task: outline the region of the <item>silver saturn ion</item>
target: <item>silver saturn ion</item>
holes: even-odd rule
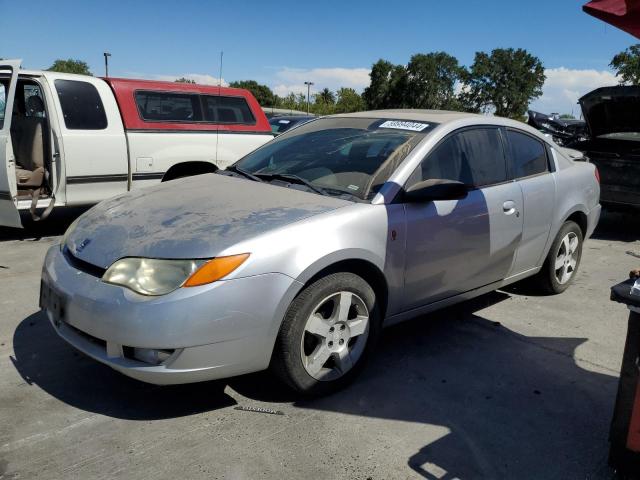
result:
[[[48,251],[43,270],[40,303],[60,336],[82,352],[131,377],[160,385],[212,380],[271,368],[292,388],[309,395],[327,393],[350,382],[364,366],[383,327],[487,292],[533,275],[549,293],[562,293],[576,277],[584,240],[593,232],[600,215],[598,173],[592,164],[578,160],[579,153],[563,149],[527,125],[506,119],[441,111],[388,110],[331,116],[311,121],[284,134],[224,170],[133,191],[98,204],[75,221],[59,244]]]

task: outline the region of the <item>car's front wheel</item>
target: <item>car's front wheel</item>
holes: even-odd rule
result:
[[[317,280],[301,291],[291,304],[286,314],[277,338],[272,365],[277,374],[290,386],[297,391],[306,395],[321,395],[337,390],[352,381],[362,368],[372,349],[381,327],[380,311],[373,288],[358,275],[344,272],[332,274]]]
[[[582,253],[583,239],[582,231],[578,225],[572,221],[568,221],[563,224],[551,247],[547,258],[539,275],[541,285],[547,293],[556,294],[564,292],[574,280],[580,263]]]

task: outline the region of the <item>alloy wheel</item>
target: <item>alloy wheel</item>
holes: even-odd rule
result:
[[[339,378],[349,371],[359,360],[365,348],[369,331],[369,312],[364,302],[357,294],[347,291],[341,291],[331,295],[318,303],[307,320],[301,342],[301,359],[306,372],[314,378],[323,381],[330,381]]]
[[[554,266],[556,279],[560,285],[564,285],[571,279],[575,271],[579,256],[579,239],[575,232],[569,232],[562,240],[559,247]]]

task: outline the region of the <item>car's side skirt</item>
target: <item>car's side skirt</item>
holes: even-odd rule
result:
[[[540,266],[520,273],[499,281],[450,297],[404,312],[399,313],[386,318],[384,322],[384,328],[419,316],[424,315],[451,305],[466,301],[495,290],[536,274],[543,268]]]

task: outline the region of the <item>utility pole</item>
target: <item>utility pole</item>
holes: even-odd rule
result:
[[[304,84],[307,85],[307,114],[311,113],[310,112],[310,87],[315,84],[314,83],[305,81]]]
[[[105,63],[105,77],[109,77],[108,68],[108,57],[109,57],[112,55],[108,52],[104,52],[103,55],[104,55]]]

